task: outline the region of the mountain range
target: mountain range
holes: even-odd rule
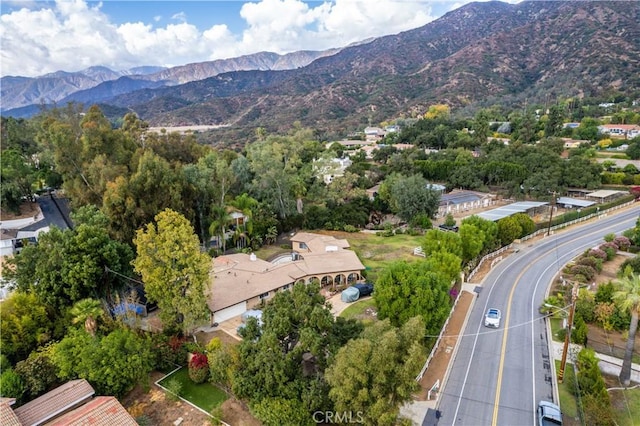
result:
[[[637,1],[528,1],[512,4],[493,1],[467,4],[420,28],[325,52],[299,52],[282,56],[270,53],[262,53],[228,60],[208,62],[138,74],[118,75],[108,81],[106,69],[103,73],[94,72],[94,81],[102,80],[90,88],[67,94],[58,101],[80,101],[86,104],[99,103],[107,115],[117,115],[132,110],[153,126],[224,124],[228,132],[263,127],[273,131],[287,130],[294,122],[325,131],[343,133],[396,117],[423,113],[430,104],[445,103],[458,110],[500,104],[509,107],[571,97],[605,96],[609,92],[640,96],[640,9]],[[7,111],[10,105],[27,102],[26,90],[22,92],[23,100],[5,93],[7,81],[21,77],[4,77],[2,83],[2,109],[9,115],[19,115],[19,110]],[[75,83],[79,90],[81,77],[76,77]]]

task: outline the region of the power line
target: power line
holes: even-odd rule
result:
[[[106,272],[110,272],[121,277],[133,282],[143,285],[144,285],[144,283],[140,281],[124,275],[111,269],[106,266],[104,267]]]
[[[487,334],[491,334],[505,330],[519,327],[530,324],[541,319],[552,317],[556,313],[550,313],[523,323],[516,324],[505,328],[499,328],[494,330],[476,333],[467,334],[447,335],[442,335],[441,338],[449,337],[453,337],[457,338],[464,337],[469,337]],[[428,335],[424,337],[431,338],[437,338],[441,335]]]

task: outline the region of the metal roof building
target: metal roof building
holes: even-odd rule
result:
[[[524,201],[526,202],[518,202],[477,214],[477,216],[486,220],[497,221],[503,218],[511,216],[518,213],[527,213],[531,210],[550,204],[546,202]]]
[[[562,205],[566,208],[570,208],[574,207],[581,208],[587,207],[597,204],[593,201],[583,200],[567,197],[559,197],[556,201],[557,205]]]

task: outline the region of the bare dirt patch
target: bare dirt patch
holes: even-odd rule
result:
[[[150,388],[138,385],[119,401],[135,419],[146,418],[147,424],[160,426],[167,425],[173,425],[176,420],[182,418],[182,425],[192,426],[211,425],[212,418],[208,415],[181,400],[175,401],[171,400],[164,391],[154,383],[163,377],[163,373],[155,371],[150,374],[149,380]],[[233,426],[260,426],[260,422],[253,417],[246,406],[235,398],[230,398],[221,405],[222,420]]]
[[[415,399],[426,400],[429,389],[439,380],[442,388],[446,372],[454,352],[454,349],[463,330],[462,329],[464,322],[475,296],[467,291],[463,291],[451,315],[443,334],[443,337],[420,383],[421,390]]]
[[[163,377],[163,374],[159,372],[152,372],[149,378],[151,384],[149,389],[145,389],[145,387],[138,385],[121,400],[122,404],[133,417],[137,419],[144,417],[151,425],[172,425],[172,423],[182,417],[184,425],[211,425],[211,419],[209,416],[180,400],[176,401],[170,400],[162,389],[153,383]]]
[[[40,212],[40,208],[36,202],[23,202],[20,207],[20,213],[18,214],[2,209],[0,211],[0,220],[4,221],[20,219],[24,219],[33,217]]]

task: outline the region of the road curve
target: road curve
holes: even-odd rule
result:
[[[529,425],[535,424],[535,408],[540,400],[553,401],[552,373],[544,318],[539,314],[538,309],[544,299],[550,283],[565,264],[587,249],[600,244],[607,233],[619,234],[635,225],[640,213],[640,206],[634,205],[583,224],[572,227],[532,244],[523,243],[519,252],[504,259],[485,277],[462,338],[447,381],[440,393],[437,408],[440,412],[439,425]],[[491,306],[502,310],[502,323],[498,330],[483,327],[484,313]]]

